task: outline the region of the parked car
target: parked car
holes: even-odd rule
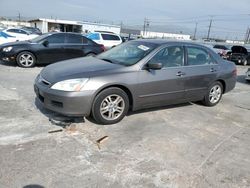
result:
[[[245,78],[247,82],[250,82],[250,68],[248,68],[248,71],[246,73],[246,78]]]
[[[6,43],[13,42],[17,41],[16,37],[11,36],[5,33],[0,31],[0,45]]]
[[[222,59],[215,52],[208,48],[197,44],[181,42],[168,42],[164,40],[141,39],[127,42],[120,45],[95,57],[80,58],[50,65],[44,68],[36,78],[34,87],[37,97],[44,107],[56,112],[69,116],[88,116],[92,115],[96,122],[102,124],[111,124],[119,122],[126,115],[129,110],[137,110],[152,107],[185,102],[190,101],[201,101],[208,106],[213,106],[218,104],[223,94],[233,89],[236,83],[236,67],[234,63]]]
[[[17,38],[15,39],[19,41],[29,40],[33,39],[39,36],[39,35],[32,33],[28,31],[21,29],[14,28],[10,29],[6,29],[2,31],[9,35]]]
[[[248,63],[249,57],[248,52],[246,48],[242,46],[232,46],[231,51],[227,53],[227,59],[236,63],[236,64],[240,64],[246,66]]]
[[[104,51],[104,47],[81,35],[82,34],[70,33],[47,33],[36,38],[32,40],[20,42],[10,43],[5,44],[0,46],[0,59],[4,61],[11,62],[16,62],[20,66],[26,68],[32,67],[36,64],[47,64],[63,60],[86,56],[91,56],[96,55]]]
[[[29,32],[33,34],[42,35],[42,33],[39,28],[29,27],[24,27],[20,28],[22,29]]]
[[[216,44],[214,45],[213,46],[213,47],[217,54],[218,53],[222,58],[226,58],[227,53],[230,51],[231,51],[231,46],[230,45]]]
[[[120,36],[116,34],[108,32],[93,32],[95,33],[91,33],[87,35],[87,39],[88,38],[96,42],[96,43],[104,45],[105,49],[109,49],[114,47],[122,43],[122,40]]]

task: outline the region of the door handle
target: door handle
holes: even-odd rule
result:
[[[212,68],[211,67],[210,72],[216,72],[216,69]]]
[[[182,77],[181,76],[185,75],[185,73],[180,71],[178,72],[177,72],[176,76]]]

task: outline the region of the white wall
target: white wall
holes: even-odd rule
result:
[[[43,21],[38,21],[36,22],[32,22],[31,25],[33,27],[35,27],[35,24],[37,28],[40,29],[41,32],[44,33],[48,32],[46,28],[46,24],[44,25],[43,26]]]
[[[9,28],[13,27],[28,26],[28,27],[31,26],[31,23],[27,22],[24,22],[20,21],[22,22],[14,21],[1,20],[0,23],[2,23],[5,27]]]
[[[107,31],[112,32],[118,34],[120,34],[120,27],[117,27],[109,25],[103,25],[99,24],[101,25],[95,24],[89,24],[85,23],[87,24],[82,24],[82,30],[84,34],[85,30],[89,31],[87,32],[102,31]]]
[[[165,38],[170,39],[185,40],[191,40],[191,36],[189,35],[180,34],[166,33],[156,32],[146,31],[145,34],[142,30],[141,32],[141,36],[144,38]]]

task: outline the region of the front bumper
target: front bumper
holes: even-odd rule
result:
[[[16,53],[10,52],[4,52],[0,51],[0,60],[6,62],[16,62]]]
[[[51,88],[41,82],[40,84],[37,78],[34,85],[34,90],[38,99],[44,107],[52,111],[68,116],[89,116],[91,112],[92,105],[92,101],[94,97],[94,91],[71,92],[68,92],[50,89]]]

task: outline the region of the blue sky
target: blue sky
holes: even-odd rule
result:
[[[36,0],[0,0],[0,16],[6,16],[17,17],[19,11],[22,17],[44,17],[49,18],[51,17],[61,19],[75,20],[98,21],[106,23],[111,23],[120,24],[121,20],[125,26],[133,26],[142,29],[143,21],[145,17],[150,20],[149,30],[156,30],[160,28],[167,31],[180,32],[191,34],[193,33],[196,21],[198,25],[197,35],[201,37],[206,35],[208,28],[210,18],[214,20],[212,25],[211,36],[238,39],[243,39],[247,28],[250,24],[250,0],[210,0],[208,1],[194,0],[126,0],[44,0],[40,1]]]

